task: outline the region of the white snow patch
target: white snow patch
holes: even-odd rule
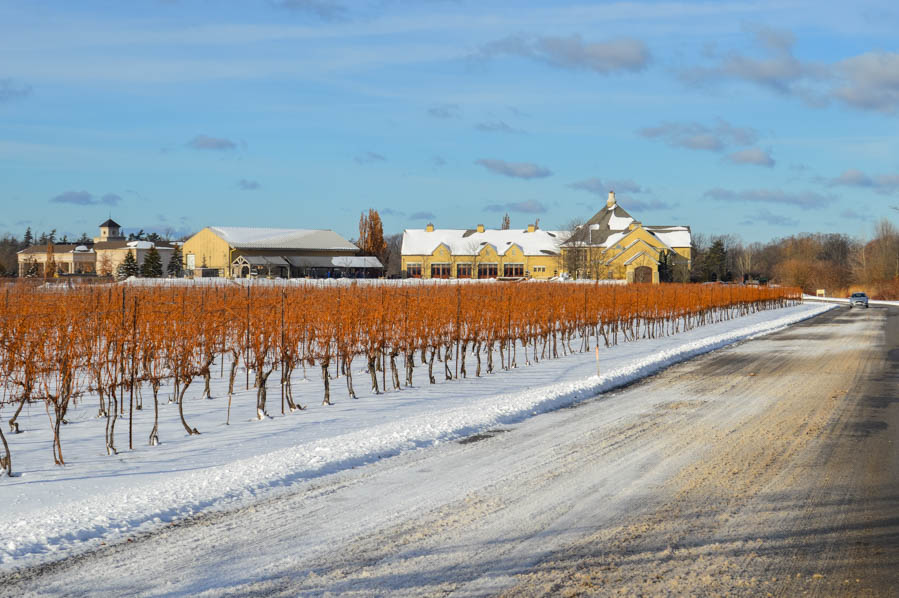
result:
[[[638,341],[600,350],[602,371],[598,377],[592,353],[577,354],[475,380],[469,379],[422,387],[356,401],[341,399],[340,405],[249,424],[247,405],[231,409],[231,426],[223,429],[220,419],[227,397],[212,401],[190,401],[192,409],[215,407],[214,417],[200,423],[204,436],[187,438],[168,427],[162,432],[162,445],[108,457],[102,454],[102,420],[94,419],[95,401],[72,411],[71,423],[63,433],[63,447],[73,465],[56,469],[46,463],[50,458],[49,442],[34,454],[25,452],[17,434],[12,438],[13,462],[25,473],[16,478],[0,480],[5,502],[0,517],[0,572],[66,557],[161,527],[167,523],[200,513],[235,508],[285,490],[292,484],[412,450],[424,448],[525,419],[587,399],[656,372],[671,365],[736,342],[772,332],[831,309],[833,305],[817,303],[759,313],[661,339]],[[41,409],[36,406],[23,413],[28,446],[50,435],[40,424]],[[367,376],[356,374],[357,391],[367,386]],[[252,389],[242,398],[254,406]],[[120,449],[127,445],[123,432],[119,433]],[[160,412],[166,408],[160,395]],[[31,459],[34,467],[21,465]]]

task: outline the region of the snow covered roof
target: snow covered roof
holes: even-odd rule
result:
[[[156,246],[153,242],[140,240],[135,241],[131,241],[127,242],[127,246],[131,248],[140,249],[150,249]]]
[[[687,226],[648,226],[644,228],[653,234],[670,247],[691,247],[691,229]]]
[[[591,246],[608,248],[613,246],[621,240],[629,231],[629,227],[633,224],[640,225],[645,230],[656,236],[660,241],[669,247],[688,247],[692,244],[689,226],[643,226],[619,205],[615,203],[600,210],[584,225],[578,228],[565,243],[570,246]]]
[[[211,231],[235,248],[254,249],[296,249],[319,250],[346,250],[359,251],[358,247],[331,230],[266,228],[222,226],[209,226]]]
[[[378,269],[384,267],[377,257],[369,256],[288,256],[284,258],[292,265],[296,267],[315,268],[373,268]]]
[[[568,233],[563,231],[549,231],[537,229],[530,233],[525,230],[504,230],[488,229],[483,232],[463,229],[437,229],[430,231],[419,229],[408,229],[403,232],[402,255],[431,255],[440,244],[447,246],[452,255],[475,255],[481,251],[485,245],[491,245],[500,255],[504,255],[513,245],[518,246],[525,255],[559,255],[561,243],[567,238]]]

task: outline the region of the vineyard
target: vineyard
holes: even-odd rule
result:
[[[273,410],[267,393],[277,380],[281,414],[304,409],[301,399],[332,403],[332,386],[342,377],[347,397],[356,398],[353,373],[361,373],[372,395],[407,387],[481,376],[579,352],[596,351],[627,341],[665,336],[761,310],[785,306],[800,301],[799,289],[710,285],[643,285],[609,286],[562,283],[530,284],[499,283],[495,284],[445,285],[247,286],[149,286],[87,285],[65,288],[7,285],[0,300],[0,373],[3,389],[0,407],[10,433],[20,432],[17,418],[26,404],[42,404],[48,414],[53,463],[64,465],[63,437],[68,409],[77,404],[97,409],[97,442],[111,456],[119,450],[118,441],[133,449],[135,441],[158,444],[160,400],[176,403],[182,428],[189,435],[201,434],[185,417],[185,400],[210,397],[210,382],[216,375],[227,381],[227,401],[222,403],[224,421],[229,422],[236,387],[255,388],[255,417],[265,420]],[[315,398],[296,395],[293,380],[297,370],[322,376],[323,395]],[[134,412],[153,409],[153,419],[137,440]],[[12,458],[5,434],[0,430],[2,469],[12,476]],[[162,386],[172,389],[168,397],[159,396]]]

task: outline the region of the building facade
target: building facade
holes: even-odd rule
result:
[[[113,276],[130,252],[141,266],[151,248],[155,248],[160,257],[164,273],[174,252],[174,247],[167,242],[129,241],[122,235],[120,225],[110,219],[100,225],[100,235],[91,242],[75,244],[62,244],[58,243],[32,246],[18,252],[18,273],[20,277],[48,275],[52,271],[53,276],[76,275],[86,275]]]
[[[383,275],[383,267],[378,259],[370,256],[358,256],[359,248],[331,230],[289,229],[210,226],[201,230],[184,243],[183,252],[186,272],[194,276],[214,276],[230,278],[269,277],[283,278],[304,277],[375,277]]]
[[[690,228],[686,226],[647,226],[636,220],[617,203],[614,192],[610,190],[606,206],[585,223],[574,231],[562,246],[564,270],[570,277],[578,279],[622,279],[628,282],[660,282],[660,272],[674,280],[687,280],[692,258],[692,241]]]
[[[542,230],[531,224],[524,230],[504,230],[486,229],[482,224],[473,229],[436,229],[431,223],[424,229],[408,229],[404,231],[401,254],[401,270],[404,277],[421,278],[489,279],[494,278],[526,278],[547,279],[560,275],[561,263],[561,244],[565,237],[564,233]]]

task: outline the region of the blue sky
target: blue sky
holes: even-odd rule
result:
[[[354,238],[361,210],[379,209],[388,234],[432,222],[439,228],[498,227],[506,210],[517,228],[539,219],[541,228],[559,228],[574,218],[590,218],[614,188],[622,205],[645,224],[685,224],[704,234],[737,233],[747,243],[803,232],[839,232],[865,237],[879,218],[899,216],[890,206],[899,206],[899,13],[894,2],[506,2],[451,0],[137,0],[0,2],[0,230],[20,235],[26,229],[95,234],[97,225],[111,215],[128,230],[169,230],[182,235],[213,224],[333,229]]]

